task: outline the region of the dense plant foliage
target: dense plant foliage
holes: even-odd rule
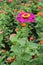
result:
[[[43,65],[43,1],[41,0],[0,0],[0,65]]]

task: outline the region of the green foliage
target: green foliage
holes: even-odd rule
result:
[[[42,1],[40,2],[36,0],[37,1],[33,0],[32,1],[31,3],[30,0],[20,0],[22,1],[18,0],[12,0],[12,2],[9,2],[9,0],[2,0],[2,2],[0,2],[0,65],[43,65],[43,41],[42,42],[42,44],[40,44],[40,40],[42,40],[43,40],[43,13],[42,14],[42,16],[37,14],[40,13],[38,12],[43,12],[43,6],[43,2]],[[19,13],[23,11],[32,13],[36,16],[35,21],[34,23],[29,23],[29,22],[25,24],[27,25],[25,27],[23,27],[22,24],[17,21],[16,18]],[[17,31],[14,29],[18,28],[18,30]],[[40,6],[39,8],[38,10],[38,6]],[[12,61],[12,57],[14,57],[13,59]],[[28,6],[29,3],[30,6]],[[41,10],[40,8],[41,6]]]

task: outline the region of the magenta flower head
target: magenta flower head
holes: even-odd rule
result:
[[[35,20],[36,16],[34,14],[27,12],[20,12],[20,15],[19,13],[16,19],[17,20],[21,23],[27,22],[31,22],[31,23],[35,22]]]

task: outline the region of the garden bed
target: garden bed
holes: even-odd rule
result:
[[[0,65],[43,65],[43,1],[41,0],[0,0]]]

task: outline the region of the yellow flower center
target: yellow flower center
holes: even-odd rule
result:
[[[21,15],[23,16],[21,17],[25,18],[29,18],[30,16],[30,14],[26,13]]]

